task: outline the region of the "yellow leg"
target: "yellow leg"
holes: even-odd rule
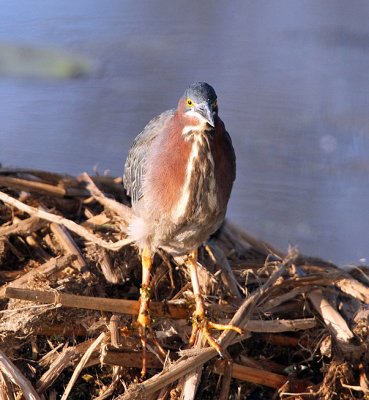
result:
[[[233,330],[242,335],[242,330],[239,328],[231,325],[227,325],[217,324],[207,320],[205,312],[205,307],[199,284],[197,272],[197,249],[189,255],[187,260],[186,265],[189,270],[194,294],[195,298],[196,306],[193,316],[192,333],[189,341],[190,345],[193,345],[195,341],[197,333],[200,329],[210,346],[216,349],[219,354],[222,355],[221,347],[219,345],[212,337],[209,332],[209,329],[224,330]]]
[[[144,376],[147,370],[147,359],[146,355],[147,349],[147,330],[151,323],[150,318],[149,312],[150,292],[150,276],[152,265],[152,257],[150,249],[146,248],[142,251],[142,281],[140,299],[140,307],[137,321],[139,325],[139,330],[141,339],[143,356],[142,354],[142,366],[141,375]]]
[[[147,370],[147,332],[149,332],[152,340],[155,345],[158,349],[161,355],[165,357],[166,353],[159,343],[156,339],[153,331],[151,327],[151,321],[149,309],[150,297],[150,277],[152,266],[152,256],[151,252],[149,248],[144,248],[141,255],[142,259],[142,281],[140,299],[140,305],[139,312],[137,320],[139,327],[139,331],[141,339],[142,349],[142,366],[141,375],[145,377]]]

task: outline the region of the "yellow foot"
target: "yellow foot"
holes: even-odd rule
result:
[[[214,348],[219,354],[219,355],[223,357],[223,355],[221,347],[211,335],[209,331],[210,329],[223,331],[226,330],[233,330],[239,334],[243,333],[242,329],[232,325],[227,325],[215,323],[208,320],[204,314],[200,314],[200,315],[195,312],[193,318],[193,325],[191,337],[188,343],[192,346],[195,342],[198,331],[201,331],[204,337],[210,346]]]
[[[140,306],[137,321],[142,347],[142,365],[141,376],[144,377],[147,371],[147,338],[149,334],[151,340],[158,350],[161,356],[165,358],[166,354],[164,350],[158,342],[152,329],[149,309],[150,295],[150,273],[152,266],[152,254],[150,248],[144,248],[141,255],[142,259],[142,281],[140,297]]]
[[[156,338],[155,334],[151,326],[151,320],[148,312],[140,312],[138,316],[137,322],[142,348],[142,365],[141,374],[142,378],[146,376],[147,370],[147,347],[148,337],[156,347],[160,355],[165,359],[166,353]]]

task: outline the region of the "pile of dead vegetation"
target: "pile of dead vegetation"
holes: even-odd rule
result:
[[[40,171],[1,169],[0,176],[0,399],[105,399],[109,398],[130,399],[306,399],[369,399],[368,366],[368,325],[369,279],[365,267],[346,272],[327,262],[301,256],[294,251],[283,254],[228,223],[199,250],[200,278],[209,316],[213,321],[227,322],[245,329],[242,337],[229,330],[217,336],[225,357],[221,359],[214,349],[206,346],[202,337],[198,337],[194,348],[187,348],[194,302],[191,284],[185,268],[164,253],[156,254],[151,286],[153,328],[167,355],[164,360],[149,341],[148,374],[141,380],[141,344],[135,321],[138,310],[141,274],[140,261],[136,250],[127,244],[124,233],[130,213],[121,180],[98,175],[91,180],[85,173],[78,178]]]

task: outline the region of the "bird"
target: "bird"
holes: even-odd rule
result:
[[[207,319],[203,296],[201,295],[197,272],[197,263],[198,247],[220,228],[224,220],[228,202],[236,175],[236,157],[230,136],[218,114],[218,102],[216,93],[212,86],[204,82],[196,82],[188,86],[179,100],[177,108],[166,111],[152,119],[135,139],[130,149],[124,166],[123,183],[132,203],[133,215],[128,227],[128,237],[138,247],[141,256],[142,272],[142,282],[140,294],[140,305],[137,321],[139,328],[143,352],[141,375],[145,376],[147,368],[146,357],[147,333],[154,337],[151,326],[149,307],[150,297],[150,276],[154,254],[162,249],[173,257],[184,257],[184,264],[189,270],[196,304],[192,320],[192,333],[189,341],[192,345],[200,329],[209,344],[221,354],[220,346],[211,335],[208,329],[232,329],[241,334],[240,328],[234,326],[216,324]]]

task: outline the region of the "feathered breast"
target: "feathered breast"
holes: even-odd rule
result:
[[[171,120],[166,126],[165,130],[159,134],[152,147],[147,161],[148,167],[144,183],[144,189],[147,205],[147,207],[156,209],[158,213],[164,213],[169,214],[179,201],[181,196],[181,190],[184,184],[186,175],[186,170],[191,149],[191,144],[183,139],[181,133],[182,127],[176,113]]]
[[[160,134],[156,138],[150,149],[147,160],[147,169],[143,184],[143,189],[145,209],[151,216],[159,220],[164,216],[174,224],[179,226],[193,221],[206,224],[215,217],[225,213],[234,178],[234,151],[228,134],[225,130],[223,122],[218,118],[217,129],[210,131],[197,129],[193,125],[193,132],[176,113]]]

